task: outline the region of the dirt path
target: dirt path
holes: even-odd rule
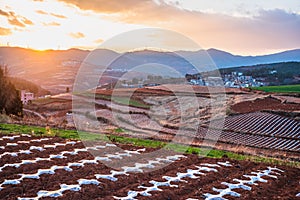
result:
[[[37,116],[42,120],[46,120],[46,118],[42,115],[39,113],[38,112],[23,108],[23,111],[31,113]]]

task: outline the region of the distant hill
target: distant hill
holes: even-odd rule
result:
[[[194,69],[193,65],[183,58],[175,53],[169,52],[161,52],[149,50],[144,50],[142,51],[128,52],[116,59],[110,65],[111,68],[119,68],[132,69],[132,68],[147,64],[156,63],[160,65],[156,66],[161,68],[164,66],[168,67],[169,65],[173,69],[179,72],[183,76],[187,73],[194,73],[198,72]],[[168,75],[168,72],[171,73],[169,69],[164,72],[165,71],[157,69],[158,73],[164,73],[166,74],[156,74],[159,75]],[[149,68],[152,68],[148,71],[150,74],[151,70],[155,73],[155,64],[153,67],[153,65]],[[141,69],[142,72],[146,72],[146,67],[145,67]],[[176,74],[173,75],[176,76]]]
[[[185,56],[190,60],[196,61],[197,62],[208,54],[211,58],[218,68],[224,68],[242,66],[247,66],[260,64],[264,64],[281,62],[300,61],[300,49],[292,50],[268,55],[258,56],[247,56],[233,55],[233,54],[215,49],[209,49],[206,51],[202,50],[195,52],[179,52],[180,54]]]
[[[89,53],[89,51],[85,51],[77,49],[61,50],[56,50],[38,51],[34,50],[15,47],[0,47],[0,63],[8,65],[10,73],[13,73],[13,75],[17,75],[26,74],[30,75],[51,70],[57,66],[61,64],[62,61],[71,60],[76,60],[80,61],[84,60]]]
[[[44,89],[38,85],[35,84],[29,81],[19,78],[13,77],[9,77],[9,81],[14,85],[17,90],[25,90],[31,92],[35,94],[35,96],[42,96],[50,94],[50,91]]]
[[[291,50],[268,55],[256,56],[246,56],[234,55],[228,52],[215,49],[201,50],[193,52],[194,51],[175,51],[176,54],[167,52],[160,52],[147,50],[132,52],[128,52],[122,55],[111,50],[103,49],[99,49],[92,51],[76,49],[62,50],[54,50],[38,51],[30,49],[26,49],[17,47],[0,47],[0,62],[8,65],[16,72],[21,71],[21,68],[30,68],[34,67],[38,71],[52,68],[56,65],[60,64],[62,61],[71,60],[82,61],[87,58],[90,63],[95,65],[108,64],[115,59],[119,60],[114,62],[113,67],[118,67],[131,68],[141,63],[152,62],[160,62],[178,67],[183,66],[189,66],[181,56],[188,58],[188,61],[196,61],[205,65],[206,62],[208,64],[212,61],[215,63],[218,68],[223,68],[239,66],[243,66],[281,62],[300,61],[300,49]],[[213,60],[207,58],[208,54],[211,58]]]
[[[296,84],[300,84],[300,62],[280,62],[282,63],[263,64],[247,66],[236,67],[230,68],[224,68],[219,70],[219,71],[221,75],[230,74],[233,72],[240,72],[244,74],[242,75],[248,76],[252,76],[257,79],[260,79],[267,83],[271,85],[283,85]],[[211,74],[215,73],[212,70]]]

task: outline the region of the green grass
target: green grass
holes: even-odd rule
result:
[[[1,123],[0,126],[0,133],[9,134],[16,134],[18,133],[31,134],[39,136],[56,136],[61,137],[67,139],[73,139],[94,140],[100,140],[104,138],[103,135],[96,134],[94,133],[80,132],[80,136],[77,131],[78,130],[67,130],[51,128],[50,134],[48,134],[45,127],[31,126],[25,125],[9,124],[5,124]]]
[[[51,129],[51,135],[47,134],[44,127],[29,126],[25,125],[7,124],[0,124],[0,133],[7,134],[15,134],[19,133],[30,134],[45,136],[57,136],[68,139],[94,140],[108,141],[109,140],[121,144],[130,144],[135,146],[151,148],[163,148],[177,152],[184,153],[192,154],[196,154],[202,156],[213,158],[218,158],[227,157],[236,160],[247,160],[255,162],[261,162],[278,165],[284,165],[289,166],[296,167],[300,168],[300,162],[296,162],[284,160],[275,159],[275,158],[255,156],[242,154],[226,151],[214,149],[196,147],[159,141],[146,139],[135,138],[127,137],[111,134],[108,135],[104,134],[100,134],[85,132],[79,132],[79,133],[75,130],[69,130]],[[126,132],[122,128],[118,128],[112,131],[115,133]]]
[[[300,93],[300,85],[284,85],[280,86],[271,86],[255,87],[251,88],[251,89],[263,91],[268,92],[285,93]]]
[[[125,130],[121,128],[117,128],[113,131],[116,133],[121,133],[125,132]]]

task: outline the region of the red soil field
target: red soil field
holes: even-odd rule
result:
[[[285,112],[294,111],[299,111],[300,109],[300,104],[294,103],[283,102],[275,98],[269,97],[265,98],[257,99],[253,101],[247,101],[241,102],[231,106],[232,111],[236,113],[246,113],[259,111],[264,110],[287,111]]]
[[[118,199],[138,193],[134,199],[208,199],[209,195],[219,194],[212,188],[227,189],[226,184],[236,184],[236,179],[248,182],[231,189],[240,195],[240,199],[297,199],[296,195],[300,192],[299,178],[300,174],[300,169],[284,166],[276,166],[269,164],[246,161],[238,161],[227,158],[216,159],[210,158],[202,158],[195,155],[183,155],[176,157],[177,153],[167,151],[163,154],[155,154],[150,158],[146,158],[143,154],[157,151],[155,149],[136,147],[128,145],[117,145],[124,150],[115,151],[115,145],[99,142],[92,149],[89,143],[89,148],[84,146],[81,142],[65,140],[56,137],[40,141],[38,137],[23,136],[11,138],[0,135],[0,195],[1,199],[34,199],[83,199]],[[113,163],[121,160],[126,166],[113,169],[104,164]],[[160,184],[153,192],[149,190],[154,182]],[[223,198],[235,199],[237,198],[226,194]],[[99,161],[105,158],[110,158],[106,161]],[[251,179],[256,184],[250,184]],[[141,193],[148,188],[148,192]],[[152,166],[154,170],[149,170]],[[30,153],[25,151],[29,149]]]

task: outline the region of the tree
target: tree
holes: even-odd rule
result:
[[[22,103],[20,98],[20,94],[18,90],[17,91],[13,84],[9,82],[7,77],[6,77],[4,72],[2,68],[2,66],[0,66],[0,112],[2,112],[9,115],[10,114],[21,116],[23,115],[22,108],[23,108]]]

